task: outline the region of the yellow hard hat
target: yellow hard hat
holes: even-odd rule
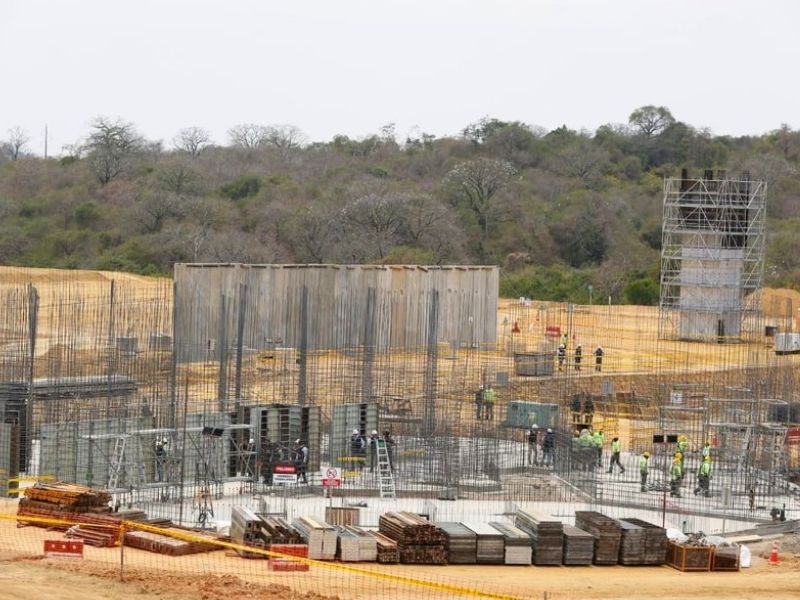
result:
[[[674,459],[679,460],[683,458],[683,456],[681,452],[676,452],[674,455]]]
[[[709,462],[711,461],[711,457],[710,456],[706,456],[705,458],[704,456],[704,462]]]
[[[650,457],[650,453],[648,452],[644,452],[643,455],[644,457],[648,458]]]
[[[679,437],[679,441],[688,441],[688,439],[686,435],[682,435]]]

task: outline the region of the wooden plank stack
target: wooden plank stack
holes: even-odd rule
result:
[[[564,544],[563,565],[592,565],[594,556],[594,547],[595,539],[593,535],[578,528],[568,525],[564,525]]]
[[[648,565],[663,565],[666,559],[666,550],[667,538],[665,529],[651,523],[635,518],[624,518],[625,522],[641,527],[645,533],[644,552],[641,564]]]
[[[563,524],[559,521],[548,516],[537,513],[518,511],[515,518],[515,525],[530,535],[533,549],[533,565],[561,565],[563,558]]]
[[[109,504],[111,500],[111,496],[108,492],[74,484],[59,482],[38,482],[32,487],[25,490],[25,497],[34,502],[40,502],[72,512],[110,512]]]
[[[338,534],[337,558],[344,562],[375,562],[377,559],[377,540],[363,529],[357,526],[350,525],[337,528]]]
[[[644,565],[645,553],[646,529],[624,520],[618,520],[621,532],[619,563],[623,565]]]
[[[451,564],[476,564],[477,558],[477,535],[463,524],[456,522],[440,522],[435,525],[444,532],[445,538],[445,546],[447,551],[448,561]]]
[[[67,538],[83,540],[84,544],[99,547],[115,547],[117,536],[114,531],[93,529],[86,526],[75,525],[66,530],[65,534]]]
[[[186,541],[169,536],[146,531],[126,531],[125,536],[125,545],[147,551],[170,556],[181,556],[212,551],[219,548],[213,544],[196,541]],[[203,534],[192,532],[192,536],[199,537]],[[172,530],[178,533],[186,533],[181,530]]]
[[[621,537],[620,524],[615,520],[595,511],[576,511],[576,527],[592,534],[595,538],[594,564],[601,565],[618,565],[620,551]]]
[[[310,517],[299,517],[293,521],[292,526],[300,535],[308,546],[308,558],[318,560],[334,560],[336,555],[338,534],[336,528],[326,523],[314,519]]]
[[[396,541],[376,531],[369,531],[368,534],[375,538],[377,547],[377,562],[385,564],[394,564],[399,563],[400,559],[399,554],[398,545]]]
[[[477,549],[476,558],[478,564],[504,564],[505,556],[504,548],[505,544],[503,534],[487,523],[473,522],[463,522],[462,524],[475,533],[477,537]]]
[[[489,525],[496,529],[503,535],[504,539],[505,552],[504,557],[504,564],[509,565],[532,565],[532,541],[529,534],[509,523],[499,522],[490,522]]]
[[[379,531],[397,542],[400,559],[400,563],[411,564],[447,565],[447,556],[445,548],[445,536],[443,532],[425,518],[410,512],[389,512],[379,517]]]
[[[352,507],[325,507],[325,522],[335,526],[359,525],[360,513],[360,509]]]

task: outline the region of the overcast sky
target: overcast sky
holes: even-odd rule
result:
[[[338,133],[362,137],[393,121],[402,137],[413,127],[438,135],[456,134],[467,124],[487,115],[552,128],[562,125],[592,129],[607,122],[625,122],[632,109],[645,104],[667,105],[679,120],[723,134],[763,133],[785,122],[799,128],[800,1],[794,0],[401,0],[0,0],[0,140],[11,126],[21,126],[33,136],[32,149],[40,154],[45,122],[49,125],[51,154],[86,135],[91,119],[99,115],[129,119],[149,138],[169,141],[179,128],[196,125],[209,129],[217,142],[226,143],[226,130],[237,123],[294,124],[315,140],[326,140]]]

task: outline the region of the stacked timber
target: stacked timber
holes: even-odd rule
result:
[[[621,534],[619,558],[619,563],[623,565],[640,565],[644,564],[645,554],[646,530],[638,525],[629,522],[625,520],[618,520]]]
[[[475,533],[477,537],[477,545],[476,558],[478,564],[504,564],[505,557],[504,548],[505,544],[503,534],[487,523],[473,522],[463,522],[462,524]]]
[[[563,558],[563,523],[544,514],[518,511],[515,520],[515,525],[530,535],[532,541],[533,555],[533,565],[561,565]]]
[[[666,560],[667,538],[665,529],[651,523],[635,518],[625,518],[624,521],[631,524],[639,526],[645,530],[645,541],[644,556],[642,564],[649,565],[660,565],[664,564]]]
[[[239,506],[232,506],[230,533],[232,542],[241,546],[247,546],[261,549],[265,549],[266,544],[261,534],[261,519],[251,510],[245,507]],[[267,558],[266,554],[252,553],[240,548],[235,551],[244,558]]]
[[[260,521],[260,536],[264,541],[267,547],[277,544],[284,545],[300,545],[304,543],[302,538],[283,518],[272,516],[263,516],[259,515]]]
[[[377,563],[390,564],[397,564],[400,560],[398,546],[396,541],[376,531],[369,531],[368,534],[375,538],[376,542],[377,558]]]
[[[146,531],[125,531],[125,545],[147,551],[170,556],[181,556],[208,552],[219,548],[212,543],[214,538],[209,537],[207,544],[197,538],[204,538],[208,536],[195,532],[188,532],[184,530],[175,528],[169,528],[164,530],[163,534]],[[187,534],[191,535],[191,541],[187,540]]]
[[[352,507],[325,507],[325,522],[335,526],[359,525],[360,509]]]
[[[98,547],[115,547],[117,535],[111,530],[105,530],[93,529],[88,526],[75,525],[66,530],[65,534],[67,538],[74,539],[80,539],[87,545]]]
[[[442,531],[426,519],[416,514],[408,512],[390,512],[381,516],[379,520],[379,531],[397,542],[400,562],[406,564],[428,564],[443,565],[447,564],[447,556],[445,548],[445,536]]]
[[[49,483],[39,482],[32,487],[25,490],[25,497],[32,501],[45,503],[75,512],[89,512],[97,508],[107,509],[112,497],[108,492],[70,483],[56,482]]]
[[[594,557],[594,546],[595,540],[593,535],[576,527],[568,525],[564,525],[564,544],[563,565],[591,565]]]
[[[299,534],[308,546],[308,558],[319,560],[334,560],[336,555],[338,537],[336,528],[326,523],[314,519],[310,517],[299,517],[292,522],[292,526]]]
[[[503,535],[505,548],[504,561],[506,565],[532,565],[532,542],[529,534],[509,523],[497,522],[490,522],[490,526],[496,529]]]
[[[445,538],[445,545],[447,552],[448,562],[451,564],[476,564],[477,558],[477,535],[463,524],[456,522],[440,522],[435,525],[444,532]]]
[[[337,528],[338,533],[337,558],[344,562],[375,562],[377,559],[377,540],[366,531],[358,526],[348,525]]]
[[[595,549],[594,564],[601,565],[613,565],[618,564],[620,551],[621,533],[619,522],[595,511],[576,511],[576,526],[581,529],[595,536]]]

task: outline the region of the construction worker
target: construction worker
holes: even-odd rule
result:
[[[618,467],[623,475],[626,469],[621,465],[620,459],[621,453],[621,442],[619,441],[619,437],[615,436],[612,440],[611,448],[612,450],[612,455],[610,461],[608,472],[609,474],[613,474],[613,469],[616,464]]]
[[[168,445],[169,441],[165,438],[156,441],[155,450],[156,478],[157,482],[162,482],[164,479],[164,471],[167,460]]]
[[[579,444],[582,469],[586,471],[592,470],[595,463],[596,451],[593,437],[590,433],[589,428],[581,430],[579,437]]]
[[[483,416],[483,400],[484,386],[480,385],[478,389],[475,393],[476,417],[477,420],[481,420]]]
[[[483,391],[483,402],[486,420],[493,420],[494,411],[494,407],[496,400],[496,393],[490,384],[488,384]]]
[[[572,396],[570,408],[572,415],[572,424],[581,424],[581,413],[582,409],[581,400],[580,394],[575,394]]]
[[[694,495],[698,495],[698,492],[702,492],[705,497],[710,497],[711,460],[710,456],[704,458],[700,466],[698,473],[698,486],[694,491]]]
[[[303,483],[308,484],[307,476],[307,472],[309,457],[309,449],[307,445],[299,439],[295,439],[294,463],[297,470],[298,478],[302,476]]]
[[[366,442],[364,438],[360,433],[358,429],[353,429],[350,439],[350,454],[356,465],[357,470],[363,470],[364,466],[366,450]]]
[[[592,441],[597,453],[597,467],[602,467],[602,458],[604,442],[604,435],[602,430],[597,430],[592,435]]]
[[[567,333],[563,333],[561,337],[561,345],[565,347],[565,349],[568,344],[569,339]]]
[[[552,429],[548,428],[546,432],[542,443],[543,457],[543,465],[554,464],[554,456],[555,436]]]
[[[681,435],[678,439],[677,446],[677,450],[680,455],[680,463],[682,474],[684,471],[684,460],[689,448],[689,444],[687,436]]]
[[[594,352],[595,358],[595,371],[600,372],[602,368],[602,364],[604,353],[604,351],[601,346],[598,346]]]
[[[539,452],[540,448],[539,443],[539,429],[538,424],[533,424],[529,430],[527,435],[528,449],[527,456],[529,465],[535,464],[539,465]]]
[[[710,458],[711,454],[711,443],[708,441],[706,441],[701,451],[702,457],[705,461],[705,458]]]
[[[557,354],[558,370],[563,372],[563,367],[565,362],[566,356],[566,346],[562,343],[557,350]]]
[[[369,454],[370,472],[374,474],[375,467],[377,463],[377,443],[380,438],[377,430],[372,430],[371,434],[368,441],[369,450]]]
[[[575,348],[574,355],[574,367],[576,371],[580,371],[582,358],[582,347],[579,343]]]
[[[586,425],[591,425],[593,421],[593,417],[595,409],[591,396],[587,395],[584,401],[583,407],[584,421]]]
[[[649,466],[650,452],[644,452],[641,456],[639,461],[639,465],[641,480],[641,492],[647,492],[647,482],[649,470]]]
[[[673,460],[670,470],[670,496],[681,498],[680,489],[681,481],[683,476],[683,472],[681,464],[681,459],[676,456]]]

